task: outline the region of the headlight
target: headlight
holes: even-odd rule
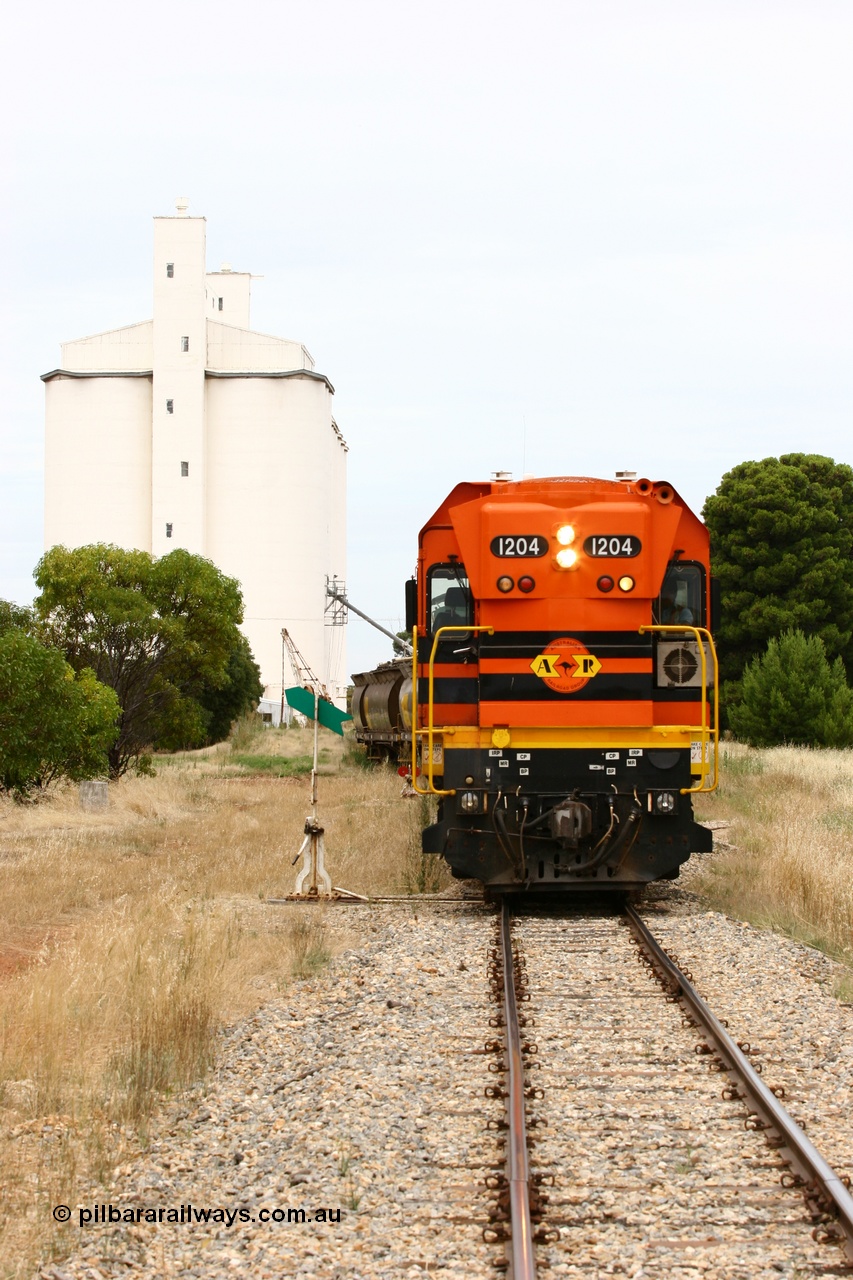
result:
[[[673,792],[661,791],[650,797],[650,803],[653,799],[654,812],[663,816],[669,815],[674,813],[676,809],[676,796]]]
[[[459,797],[459,808],[464,813],[469,814],[478,812],[479,808],[479,798],[476,792],[467,791],[462,793]]]
[[[557,552],[555,559],[559,567],[565,569],[569,569],[573,567],[577,560],[577,552],[571,548],[563,548]]]
[[[561,546],[566,547],[570,545],[574,540],[575,536],[575,531],[571,525],[565,525],[558,528],[555,535],[557,541]]]

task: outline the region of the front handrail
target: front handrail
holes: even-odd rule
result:
[[[718,755],[719,747],[719,673],[717,656],[713,637],[708,629],[685,624],[649,624],[638,627],[640,635],[647,632],[666,633],[678,633],[691,632],[696,639],[701,659],[702,714],[701,729],[701,768],[699,784],[694,787],[680,788],[680,794],[709,793],[717,789],[719,782]],[[713,723],[709,725],[707,713],[707,659],[704,640],[707,640],[713,663]],[[708,786],[704,785],[705,767],[710,768],[710,755],[705,752],[713,743],[713,784]]]
[[[418,698],[418,628],[413,626],[412,637],[413,650],[412,659],[413,701],[412,736],[412,787],[418,795],[456,795],[456,789],[442,790],[434,786],[434,763],[433,758],[434,730],[434,664],[439,642],[443,634],[450,632],[461,632],[467,634],[474,632],[485,632],[493,636],[494,630],[493,626],[469,625],[450,625],[441,627],[435,632],[428,667],[428,699],[427,726],[426,730],[417,728]],[[428,757],[428,788],[424,792],[417,786],[417,737],[426,734],[427,739]]]

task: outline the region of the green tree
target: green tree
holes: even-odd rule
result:
[[[32,609],[24,606],[20,606],[8,601],[0,599],[0,634],[4,633],[11,628],[17,628],[29,634],[34,634],[37,625]]]
[[[851,467],[818,455],[790,454],[777,458],[745,462],[729,471],[704,506],[703,516],[711,534],[712,566],[721,586],[722,607],[717,632],[722,680],[737,682],[749,661],[764,652],[769,640],[792,628],[820,637],[830,658],[840,656],[853,671],[853,474]]]
[[[409,629],[400,631],[396,633],[397,639],[392,642],[392,648],[395,657],[410,656],[412,643],[412,631]]]
[[[739,704],[730,711],[731,726],[736,735],[754,746],[762,747],[788,743],[795,745],[841,747],[853,746],[853,692],[847,683],[843,662],[839,656],[830,664],[820,635],[806,636],[802,631],[793,629],[771,639],[764,655],[752,660],[747,666],[742,678],[742,694]]]
[[[76,674],[58,651],[47,649],[17,626],[8,626],[0,633],[0,788],[21,797],[63,775],[78,780],[107,772],[108,750],[116,736],[120,709],[115,693],[98,682],[91,670],[85,669]]]
[[[144,552],[100,544],[70,550],[57,545],[45,554],[34,573],[40,593],[33,605],[47,641],[62,652],[76,672],[91,667],[100,681],[116,691],[121,708],[119,734],[109,753],[110,775],[120,777],[134,760],[155,742],[200,745],[206,738],[208,718],[200,699],[205,690],[221,688],[228,683],[228,663],[238,644],[243,599],[237,582],[221,573],[212,562],[179,548],[159,560]]]
[[[218,742],[227,738],[233,723],[245,712],[256,706],[264,692],[258,665],[254,660],[248,641],[242,633],[238,633],[237,642],[228,660],[227,669],[227,683],[220,687],[206,686],[199,696],[199,701],[206,716],[206,737],[208,742]]]

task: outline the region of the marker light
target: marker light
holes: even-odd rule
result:
[[[525,593],[529,593],[535,589],[535,581],[530,575],[523,575],[518,581],[518,586],[519,590]]]
[[[612,577],[608,575],[603,575],[597,579],[597,583],[598,589],[603,592],[609,592],[613,590],[615,583]]]
[[[556,561],[558,566],[563,569],[569,569],[573,567],[577,560],[577,552],[573,549],[564,547],[556,553]]]
[[[568,546],[574,541],[575,535],[575,531],[571,525],[564,525],[557,529],[555,537],[558,543],[562,546]]]
[[[620,590],[624,592],[629,592],[633,590],[635,585],[635,580],[630,576],[626,575],[619,578],[618,585]]]
[[[497,581],[497,587],[501,592],[506,593],[512,590],[514,586],[514,580],[509,576],[501,576]]]

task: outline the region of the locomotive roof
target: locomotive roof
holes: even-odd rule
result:
[[[636,486],[650,483],[641,479],[608,479],[585,476],[563,476],[541,477],[528,476],[518,480],[494,480],[474,482],[461,482],[454,487],[431,518],[422,526],[421,535],[433,525],[449,522],[449,508],[486,496],[513,501],[526,497],[543,499],[587,495],[596,490],[602,497],[621,494],[631,498],[637,494]],[[667,481],[657,480],[653,482],[655,488],[665,485],[672,490],[673,500],[683,507],[689,509],[674,487]]]

